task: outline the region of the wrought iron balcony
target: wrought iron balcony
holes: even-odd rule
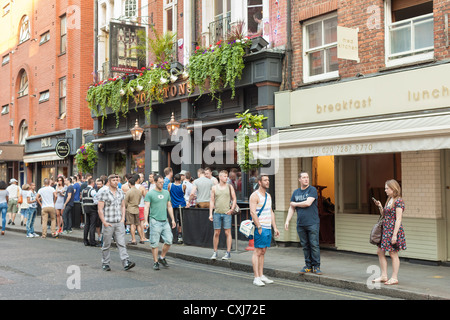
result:
[[[213,44],[220,40],[223,40],[226,36],[226,34],[230,31],[231,27],[231,14],[229,11],[225,17],[214,21],[209,24],[209,36],[210,44]]]

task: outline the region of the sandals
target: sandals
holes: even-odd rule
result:
[[[137,245],[137,242],[130,241],[128,244],[133,245]]]
[[[372,283],[385,283],[389,280],[386,278],[381,277],[377,278],[373,280],[372,279]]]
[[[390,279],[383,284],[387,285],[398,285],[399,281],[398,283],[398,279],[390,278],[392,279]]]

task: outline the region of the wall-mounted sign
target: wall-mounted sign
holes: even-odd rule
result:
[[[59,140],[56,145],[55,150],[56,154],[61,158],[66,158],[70,153],[70,147],[69,143],[65,140]]]
[[[358,35],[359,29],[349,28],[337,26],[337,58],[342,59],[353,60],[358,62],[360,61],[359,57],[358,42]]]
[[[112,72],[131,73],[139,73],[142,67],[145,67],[145,61],[139,60],[137,47],[139,44],[138,32],[145,32],[145,27],[118,23],[114,22],[110,22],[110,66]]]

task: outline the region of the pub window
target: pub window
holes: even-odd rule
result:
[[[62,15],[60,19],[60,54],[62,54],[66,52],[67,46],[67,27],[66,23],[67,19],[66,20],[66,15]]]
[[[434,58],[434,30],[433,1],[425,0],[410,1],[404,0],[389,0],[386,2],[387,10],[387,15],[386,19],[387,27],[387,31],[386,35],[388,38],[386,42],[387,48],[386,52],[387,56],[387,65],[394,65],[413,62],[415,61]]]
[[[28,95],[28,77],[26,72],[24,71],[22,71],[20,78],[19,88],[18,95],[19,98],[24,96],[27,95]]]
[[[19,44],[24,42],[30,39],[30,33],[31,35],[30,26],[30,22],[28,16],[24,16],[21,20],[20,25],[19,40]]]
[[[336,14],[334,14],[314,19],[305,23],[303,27],[304,54],[303,65],[305,82],[318,81],[336,77],[339,75],[338,70],[337,47],[337,18]]]
[[[342,175],[340,178],[342,188],[338,191],[342,194],[340,198],[339,212],[347,213],[366,214],[379,214],[379,211],[371,199],[373,197],[378,200],[384,205],[387,199],[384,189],[386,180],[396,179],[401,184],[401,153],[391,153],[389,154],[359,155],[357,156],[345,156],[339,157],[340,163],[340,171]]]
[[[66,77],[64,77],[59,80],[59,114],[60,118],[63,118],[65,116],[66,112]]]

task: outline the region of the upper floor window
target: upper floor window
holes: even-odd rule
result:
[[[46,32],[45,33],[41,35],[39,45],[41,45],[50,40],[50,32],[48,31]]]
[[[230,30],[231,26],[231,0],[214,0],[214,20],[209,24],[210,34],[210,42],[211,44],[215,43],[220,40],[224,39],[226,35]]]
[[[23,119],[19,128],[19,144],[24,145],[28,136],[28,125],[26,121],[24,120]]]
[[[137,7],[136,0],[126,0],[125,3],[125,12],[124,12],[126,17],[133,17],[137,16]]]
[[[263,0],[247,0],[247,12],[248,30],[248,34],[250,37],[257,36],[263,36]]]
[[[337,16],[335,14],[315,19],[305,23],[303,28],[304,54],[303,66],[305,82],[318,81],[336,77],[339,75],[338,69],[337,48]]]
[[[5,64],[9,63],[10,59],[10,57],[9,52],[7,55],[3,56],[2,61],[2,65],[6,65]]]
[[[66,112],[66,77],[62,77],[64,78],[60,78],[59,83],[59,114],[60,118],[63,118],[65,116]]]
[[[62,15],[60,19],[60,53],[62,54],[66,52],[67,46],[67,27],[66,23],[67,19],[66,20],[66,15]]]
[[[164,32],[171,32],[176,33],[176,16],[175,1],[173,0],[164,0],[164,16],[163,18]]]
[[[2,105],[1,115],[4,115],[9,113],[9,105],[4,105],[3,107]]]
[[[28,16],[24,16],[21,21],[20,24],[19,40],[19,44],[24,42],[29,39],[30,39],[31,30],[30,29],[30,22]]]
[[[39,98],[39,103],[41,103],[49,100],[50,96],[49,94],[49,90],[46,91],[42,92],[41,91]]]
[[[433,1],[425,0],[410,1],[404,0],[389,0],[386,2],[387,8],[387,15],[386,19],[387,27],[386,56],[386,65],[389,66],[413,62],[421,60],[434,58],[434,29],[433,6]]]
[[[20,77],[20,79],[18,95],[19,98],[24,96],[28,94],[28,77],[26,72],[24,71],[23,71]]]

